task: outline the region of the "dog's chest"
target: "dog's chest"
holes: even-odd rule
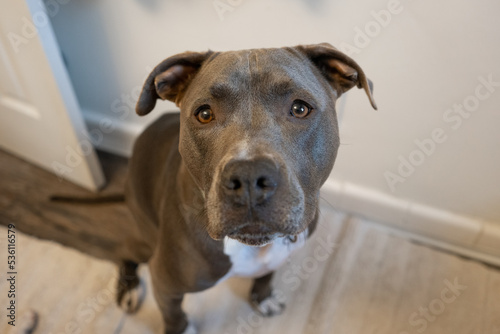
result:
[[[260,247],[246,245],[233,239],[227,238],[224,239],[224,253],[230,257],[232,265],[230,271],[220,280],[235,276],[256,278],[267,274],[279,268],[293,252],[303,246],[307,237],[307,231],[306,231],[297,236],[297,240],[293,242],[287,237],[277,239],[271,243]]]

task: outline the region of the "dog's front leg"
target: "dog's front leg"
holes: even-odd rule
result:
[[[168,295],[155,292],[155,297],[160,308],[164,322],[165,326],[165,334],[195,334],[196,332],[189,324],[186,315],[182,309],[181,305],[183,300],[183,295]]]
[[[273,277],[274,271],[264,276],[256,279],[255,279],[251,290],[250,297],[250,302],[255,311],[262,315],[267,317],[281,314],[285,307],[284,301],[282,299],[278,294],[274,292],[271,283]]]
[[[165,325],[165,334],[196,334],[196,332],[192,326],[189,326],[188,320],[186,315],[182,309],[182,302],[184,297],[184,293],[178,293],[173,289],[169,279],[165,275],[165,271],[160,269],[154,261],[150,263],[150,269],[154,296],[160,309]]]
[[[145,287],[137,274],[138,264],[132,261],[124,260],[119,267],[119,277],[117,287],[117,303],[122,309],[128,313],[135,313],[141,305],[145,297]]]

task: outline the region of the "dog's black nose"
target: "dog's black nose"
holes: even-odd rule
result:
[[[248,205],[251,207],[265,203],[275,192],[279,184],[279,172],[277,167],[272,160],[265,158],[248,160],[234,160],[226,164],[221,176],[222,188],[225,194],[234,204],[241,205]]]

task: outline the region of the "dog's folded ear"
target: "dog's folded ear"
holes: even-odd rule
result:
[[[209,51],[204,53],[192,52],[187,52],[175,55],[164,60],[154,68],[146,80],[143,87],[136,106],[136,113],[141,116],[149,113],[155,106],[157,99],[170,100],[178,105],[181,99],[183,94],[194,76],[198,71],[203,63],[213,52]]]
[[[296,49],[303,53],[320,69],[322,73],[339,93],[339,96],[353,87],[363,88],[367,95],[373,108],[377,109],[375,101],[373,97],[373,84],[366,76],[360,66],[352,59],[328,43],[321,43],[323,44],[297,46]]]

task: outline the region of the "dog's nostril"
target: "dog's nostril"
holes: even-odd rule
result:
[[[242,185],[240,180],[235,178],[231,178],[227,188],[232,190],[236,190],[240,189]]]
[[[270,179],[264,176],[262,176],[258,178],[256,183],[257,187],[263,189],[267,188],[271,188],[275,186],[275,183]]]

